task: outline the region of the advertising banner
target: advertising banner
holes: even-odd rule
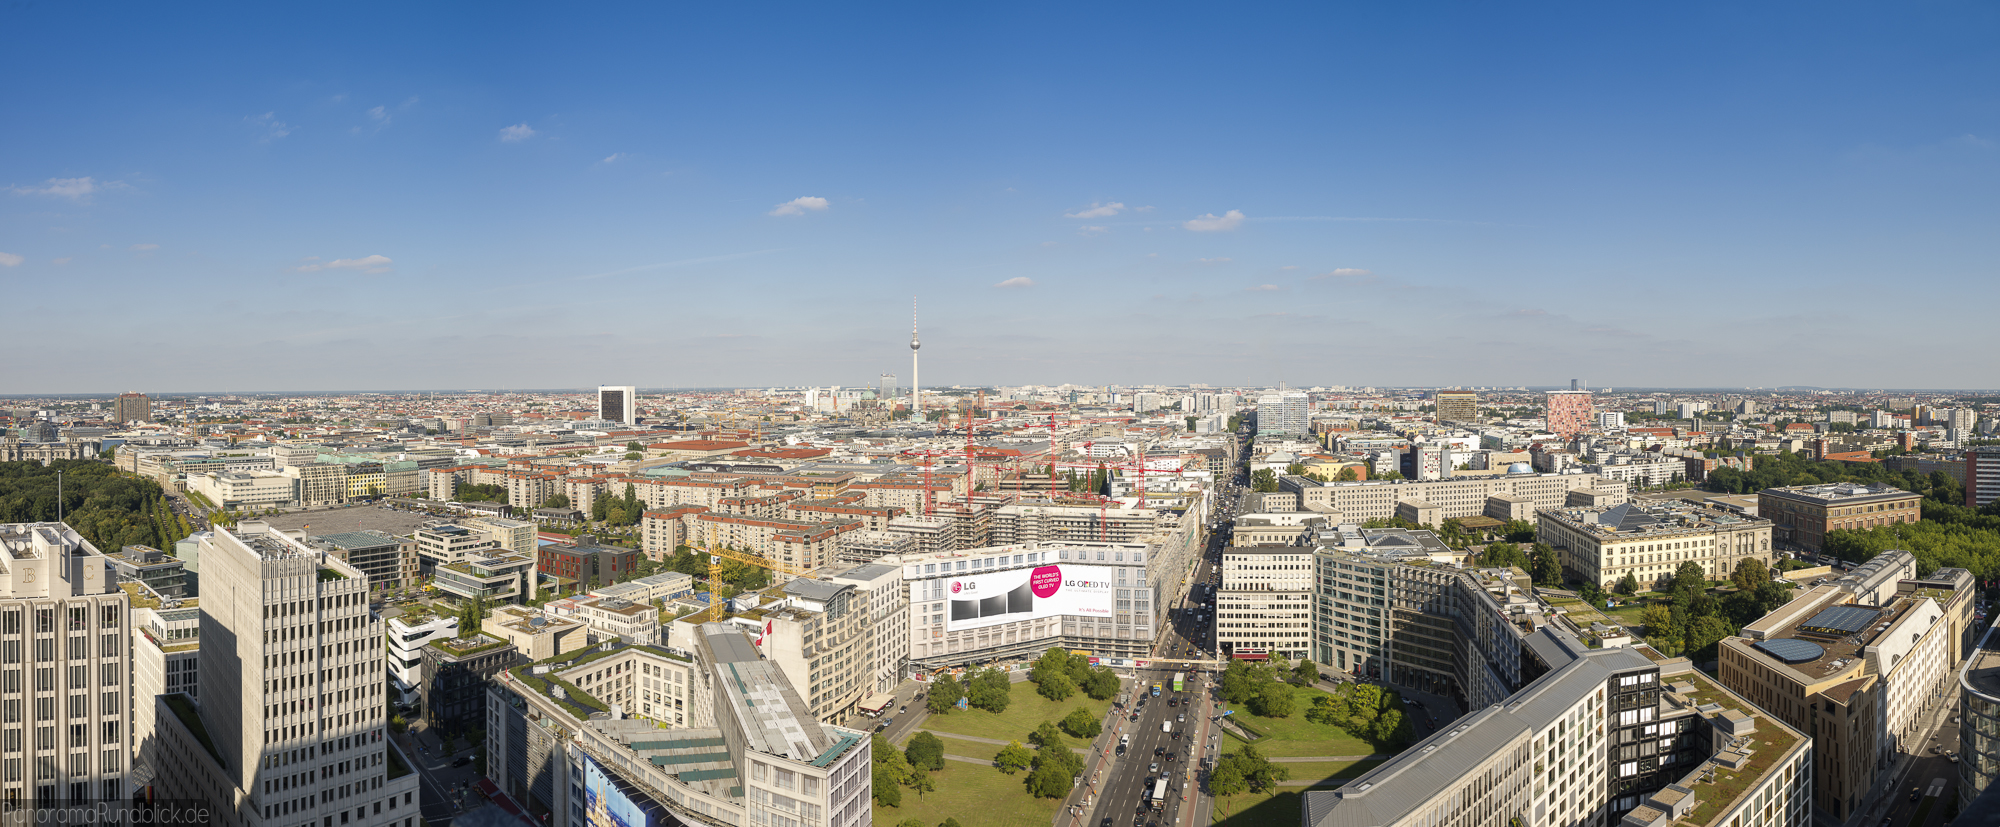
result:
[[[1033,568],[965,575],[949,579],[946,589],[950,607],[947,622],[947,631],[974,629],[1015,621],[1066,615],[1114,617],[1115,593],[1113,581],[1116,569],[1112,567],[1058,564]]]

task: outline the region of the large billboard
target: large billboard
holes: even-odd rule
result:
[[[676,823],[660,806],[635,790],[626,790],[627,785],[604,769],[586,753],[581,760],[584,768],[586,805],[585,822],[589,827],[664,827]]]
[[[946,588],[949,605],[947,629],[953,631],[981,628],[1003,623],[1062,615],[1113,617],[1115,604],[1114,567],[1058,564],[1031,568],[958,576],[948,580]]]

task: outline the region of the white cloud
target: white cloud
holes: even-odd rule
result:
[[[368,115],[373,119],[386,124],[392,121],[392,117],[388,114],[384,106],[377,106],[368,110]]]
[[[245,121],[254,125],[265,131],[261,141],[268,142],[285,137],[293,131],[292,127],[283,122],[276,120],[274,112],[266,112],[261,115],[246,117]]]
[[[1036,282],[1030,278],[1025,276],[1010,278],[994,285],[994,287],[1007,289],[1028,288],[1036,286]]]
[[[1086,225],[1079,228],[1079,233],[1083,235],[1094,235],[1108,233],[1110,228],[1104,226]]]
[[[412,96],[400,105],[399,109],[407,110],[417,105],[420,101],[419,97],[415,96]]]
[[[808,211],[826,211],[829,207],[829,201],[823,197],[807,196],[794,199],[779,205],[767,214],[771,216],[798,216],[803,215]]]
[[[1135,212],[1152,212],[1156,207],[1149,205],[1148,205],[1135,208]]]
[[[129,248],[135,251],[149,251],[159,249],[160,245],[153,243],[135,243]]]
[[[340,93],[332,96],[331,101],[337,104],[345,101],[348,96],[347,93]]]
[[[1205,232],[1230,231],[1236,229],[1246,218],[1240,210],[1230,210],[1221,216],[1206,214],[1183,223],[1183,227],[1190,231]]]
[[[613,154],[603,159],[603,163],[610,164],[629,157],[627,153],[613,153]]]
[[[87,201],[90,196],[98,192],[123,188],[127,185],[117,181],[98,181],[92,177],[81,177],[77,178],[49,178],[41,185],[31,185],[27,186],[11,185],[7,188],[16,194],[31,195],[43,195],[66,198],[77,201]]]
[[[1125,208],[1125,204],[1118,202],[1112,202],[1103,204],[1093,203],[1090,207],[1074,213],[1066,213],[1064,217],[1073,218],[1097,218],[1108,217],[1116,215]]]
[[[1218,257],[1214,258],[1200,258],[1196,259],[1197,263],[1210,264],[1228,263],[1233,260],[1228,257]]]
[[[23,256],[0,252],[0,267],[12,267],[17,266],[25,260]]]
[[[381,255],[370,255],[359,259],[337,259],[321,264],[309,264],[295,268],[301,272],[313,272],[336,269],[351,269],[360,270],[365,273],[380,273],[389,272],[393,260]]]
[[[1246,291],[1257,292],[1273,292],[1283,290],[1279,286],[1271,284],[1264,284],[1245,288]]]
[[[524,123],[503,128],[499,132],[499,139],[505,142],[519,142],[530,138],[536,135],[536,131]]]
[[[1359,268],[1339,268],[1310,278],[1314,280],[1319,280],[1333,278],[1356,278],[1372,276],[1372,271]]]
[[[53,259],[53,263],[60,265],[64,265],[73,260],[72,257],[62,257],[60,258]]]

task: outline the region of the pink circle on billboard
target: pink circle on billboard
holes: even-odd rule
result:
[[[1030,584],[1033,595],[1038,598],[1048,598],[1054,595],[1060,587],[1062,575],[1059,566],[1043,566],[1033,570],[1030,577]]]

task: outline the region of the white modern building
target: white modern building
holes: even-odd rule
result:
[[[1277,434],[1300,436],[1310,433],[1309,416],[1310,402],[1307,394],[1296,391],[1280,391],[1261,395],[1257,403],[1257,432],[1259,437]]]
[[[636,423],[636,408],[637,390],[635,386],[599,386],[598,392],[599,402],[598,419],[630,425]]]
[[[8,711],[0,725],[0,802],[13,807],[31,802],[78,801],[125,798],[133,746],[131,723],[130,604],[128,593],[114,584],[110,561],[75,531],[63,523],[0,524],[0,656],[0,707]]]
[[[395,694],[389,701],[399,706],[411,704],[417,700],[422,679],[422,649],[431,642],[457,636],[459,622],[457,617],[433,614],[426,611],[419,614],[410,614],[389,618],[386,622],[386,655],[389,678]]]
[[[167,694],[157,698],[158,761],[173,770],[159,775],[160,798],[204,800],[215,804],[217,824],[287,827],[345,823],[353,827],[400,827],[418,815],[418,776],[386,735],[382,622],[368,609],[368,582],[358,569],[259,523],[247,520],[232,531],[218,528],[202,545],[204,592],[198,676],[199,698]]]

